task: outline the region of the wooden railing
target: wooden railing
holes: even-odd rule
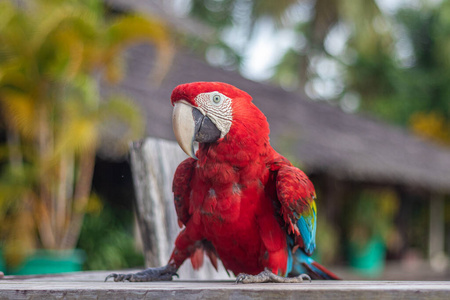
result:
[[[141,283],[117,282],[103,282],[104,277],[110,272],[82,272],[66,275],[39,277],[6,277],[0,280],[0,299],[174,299],[178,300],[205,299],[334,299],[450,299],[450,282],[396,281],[316,281],[297,284],[237,284],[232,281],[182,281]]]

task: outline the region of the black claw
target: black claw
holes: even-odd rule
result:
[[[110,278],[116,278],[117,276],[117,274],[115,273],[113,273],[109,275],[105,278],[105,282]]]
[[[240,275],[239,273],[236,279],[236,284],[243,284],[247,283],[245,281],[253,275],[244,274],[246,273],[241,273]]]
[[[306,274],[301,274],[299,277],[303,280],[308,279],[311,284],[312,280],[310,276]]]
[[[105,278],[105,282],[110,278],[114,278],[114,282],[130,281],[128,282],[138,282],[161,281],[171,281],[173,276],[176,275],[178,278],[178,274],[176,274],[176,267],[172,265],[168,265],[163,267],[157,268],[150,268],[143,271],[137,273],[123,274],[119,274],[113,273],[109,275]]]

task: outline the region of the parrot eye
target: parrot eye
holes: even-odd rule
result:
[[[220,95],[218,94],[216,94],[212,96],[212,100],[214,104],[218,104],[220,103],[222,99]]]

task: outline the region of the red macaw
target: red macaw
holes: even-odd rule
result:
[[[216,268],[219,257],[225,268],[238,275],[236,281],[244,283],[257,282],[300,282],[306,279],[339,279],[334,274],[310,258],[316,246],[315,241],[317,214],[315,201],[316,195],[313,185],[306,175],[273,149],[269,142],[269,126],[264,115],[253,103],[250,95],[228,84],[216,82],[196,82],[180,85],[173,90],[171,100],[173,107],[173,129],[180,147],[190,156],[177,167],[173,182],[174,200],[180,226],[185,226],[175,241],[175,247],[167,266],[149,269],[135,274],[111,274],[106,279],[113,277],[115,281],[142,281],[171,280],[184,261],[189,258],[196,269],[202,265],[204,252]],[[199,142],[199,150],[194,154],[194,141]]]

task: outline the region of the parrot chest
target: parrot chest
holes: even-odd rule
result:
[[[241,217],[244,212],[247,215],[251,215],[256,207],[256,205],[251,203],[252,200],[257,202],[260,195],[256,195],[246,188],[243,188],[241,184],[235,183],[227,187],[222,187],[206,186],[200,193],[193,193],[194,200],[194,218],[198,219],[196,223],[202,222],[207,228],[209,225],[226,226],[229,228],[235,223],[242,223]]]
[[[229,230],[237,223],[242,230],[244,216],[251,218],[256,212],[261,203],[266,197],[264,193],[264,184],[267,180],[267,175],[268,171],[263,164],[259,163],[250,164],[245,168],[239,170],[231,164],[223,162],[208,162],[198,165],[192,186],[193,186],[191,197],[191,206],[190,210],[193,214],[194,220],[197,224],[201,223],[209,228],[212,227],[225,226]]]
[[[194,201],[195,205],[193,214],[194,220],[202,230],[202,234],[207,240],[211,241],[225,266],[237,274],[244,271],[254,273],[262,271],[262,267],[260,263],[260,258],[262,246],[262,242],[257,221],[259,210],[261,206],[261,202],[268,201],[264,193],[264,189],[261,181],[257,180],[246,185],[235,183],[225,188],[221,187],[206,186],[204,190],[192,195],[202,197],[202,201]]]
[[[255,160],[243,168],[238,168],[225,164],[205,164],[198,167],[192,182],[192,191],[190,201],[190,212],[192,216],[192,220],[200,235],[212,243],[227,269],[232,271],[236,274],[242,272],[256,274],[264,270],[263,262],[268,254],[265,237],[280,236],[281,228],[277,222],[272,199],[271,186],[269,178],[269,170],[262,161]],[[279,249],[284,243],[285,234],[283,233],[278,246],[272,247]],[[261,223],[269,224],[269,229],[266,225],[263,233]]]
[[[261,240],[258,227],[254,221],[257,217],[257,205],[254,203],[262,200],[257,198],[262,195],[255,194],[256,187],[250,187],[246,188],[235,185],[231,189],[223,190],[210,187],[207,191],[203,203],[197,207],[199,218],[203,232],[203,236],[213,244],[216,250],[227,269],[231,270],[236,274],[245,270],[248,272],[256,273],[261,271],[259,256],[261,252]]]
[[[246,219],[254,218],[260,202],[265,199],[263,182],[259,178],[251,179],[247,176],[245,181],[239,180],[239,176],[236,176],[226,168],[222,168],[222,172],[218,172],[214,174],[214,181],[209,180],[199,176],[198,181],[194,183],[197,188],[192,190],[191,201],[191,209],[195,223],[200,224],[201,222],[207,232],[214,230],[216,234],[220,234],[224,231],[230,232],[235,228],[243,229],[247,223]]]

